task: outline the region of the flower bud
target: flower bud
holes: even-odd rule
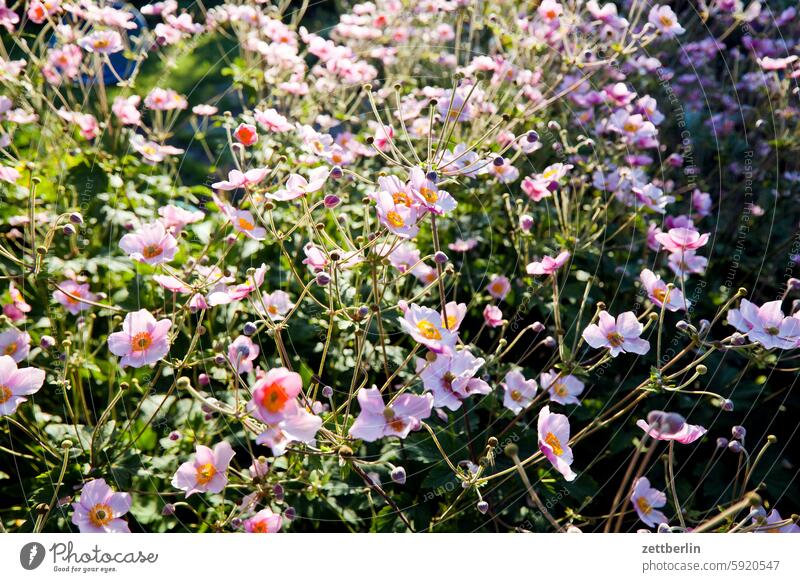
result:
[[[282,501],[284,498],[284,489],[281,484],[275,484],[273,488],[273,494],[276,501]]]
[[[323,397],[327,398],[331,398],[333,394],[333,390],[331,386],[325,385],[322,389],[322,393]]]
[[[78,233],[77,232],[76,227],[71,224],[67,224],[63,226],[62,231],[64,235],[64,236],[69,237],[73,236]]]
[[[489,508],[489,503],[484,500],[482,500],[477,503],[476,507],[478,511],[482,514],[486,514],[487,513]]]
[[[727,412],[730,412],[734,410],[734,404],[732,400],[728,399],[724,399],[721,404],[722,411],[723,410]]]
[[[203,373],[201,373],[198,377],[198,381],[201,386],[208,386],[210,383],[210,378],[207,374]]]
[[[736,441],[730,441],[728,445],[728,450],[736,454],[738,454],[742,452],[743,448],[740,442]]]
[[[162,516],[172,516],[175,512],[175,506],[170,503],[166,503],[163,508],[161,512]]]
[[[727,447],[729,442],[727,438],[722,437],[718,437],[716,442],[716,446],[719,448],[725,448]]]
[[[741,441],[745,438],[746,434],[746,430],[742,425],[737,425],[732,428],[732,434],[733,438]]]
[[[316,274],[316,283],[321,286],[326,286],[330,283],[331,279],[329,275],[325,272],[322,271]]]
[[[50,349],[56,345],[56,339],[51,336],[47,335],[43,335],[40,339],[39,345],[42,349],[46,350]]]
[[[448,261],[448,257],[447,256],[444,252],[440,251],[439,251],[434,254],[434,262],[438,264],[444,264]]]
[[[79,225],[83,224],[83,218],[80,212],[74,212],[69,215],[69,221],[75,225]]]
[[[181,438],[181,434],[178,430],[170,432],[170,433],[168,437],[170,441],[176,441],[180,439]]]
[[[343,175],[343,171],[341,167],[339,166],[335,166],[331,169],[330,173],[330,177],[334,179],[341,179]]]
[[[257,327],[255,323],[253,322],[246,322],[243,327],[243,331],[244,335],[248,336],[248,337],[253,335],[257,332]]]
[[[392,481],[400,485],[404,485],[406,481],[406,472],[403,466],[399,466],[393,468],[391,472],[391,477]]]
[[[290,506],[291,507],[287,507],[283,514],[283,517],[289,521],[293,521],[296,517],[296,512],[295,508]]]
[[[497,156],[493,161],[493,165],[497,167],[498,167],[502,166],[505,162],[504,158],[501,156]]]
[[[539,139],[539,134],[534,130],[532,130],[528,132],[526,136],[526,140],[530,143],[535,143],[540,140]]]
[[[337,195],[333,194],[329,194],[324,197],[323,203],[326,208],[331,209],[336,208],[340,204],[341,200]]]
[[[538,322],[534,322],[531,326],[531,330],[535,332],[536,333],[540,333],[546,329],[545,325],[543,323],[536,321]]]
[[[533,216],[526,214],[521,216],[519,221],[520,229],[524,232],[529,232],[532,228],[534,224]]]

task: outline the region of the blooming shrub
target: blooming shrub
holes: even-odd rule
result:
[[[185,8],[166,0],[141,7],[103,0],[0,2],[3,50],[0,54],[0,353],[0,531],[168,531],[796,531],[796,361],[800,335],[796,196],[800,193],[797,98],[799,19],[791,3],[722,1],[691,3],[424,0],[375,0],[346,7],[254,0]]]

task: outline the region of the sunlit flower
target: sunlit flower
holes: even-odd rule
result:
[[[412,304],[399,321],[403,329],[414,339],[435,353],[451,353],[454,348],[457,338],[456,333],[445,327],[440,313],[433,309]]]
[[[578,397],[584,390],[585,384],[572,374],[565,374],[552,368],[549,372],[543,372],[540,376],[540,382],[542,389],[549,392],[551,401],[559,403],[563,405],[572,404],[580,405],[580,401]]]
[[[28,333],[15,329],[11,329],[0,333],[0,355],[10,356],[14,361],[18,363],[22,361],[28,356],[30,348],[30,337]]]
[[[120,240],[119,246],[131,259],[151,265],[156,265],[169,262],[174,258],[178,250],[177,241],[173,235],[165,230],[164,225],[159,221],[142,226],[138,231],[124,235]]]
[[[592,348],[608,348],[613,358],[622,353],[634,353],[642,355],[647,353],[650,348],[649,342],[639,337],[643,330],[643,326],[638,320],[633,312],[624,312],[615,318],[606,311],[600,311],[598,324],[589,324],[581,336]]]
[[[101,30],[95,31],[79,40],[78,45],[88,52],[102,54],[112,54],[123,50],[122,38],[118,31],[111,30]]]
[[[195,454],[193,459],[184,463],[179,467],[172,480],[172,486],[185,492],[187,498],[195,493],[219,493],[226,487],[228,480],[227,472],[231,460],[235,454],[230,444],[225,441],[221,441],[212,449],[202,445],[197,445]]]
[[[300,375],[285,368],[281,367],[271,369],[253,385],[252,399],[248,404],[248,410],[260,420],[268,424],[273,424],[294,413],[297,407],[297,398],[302,390],[302,380]]]
[[[555,257],[545,256],[539,261],[535,261],[527,265],[526,270],[528,274],[537,275],[543,275],[547,276],[555,274],[569,259],[571,255],[569,251],[563,251]]]
[[[329,174],[329,169],[323,165],[311,171],[308,179],[299,174],[291,174],[286,183],[284,188],[272,193],[267,193],[266,196],[274,200],[285,201],[296,199],[308,194],[319,191],[325,183]]]
[[[664,307],[670,311],[686,310],[691,304],[685,300],[681,291],[676,288],[669,289],[666,283],[657,275],[648,269],[644,269],[640,276],[643,285],[651,301],[659,308]]]
[[[260,350],[259,346],[252,341],[248,336],[240,335],[228,346],[228,358],[237,373],[244,374],[253,371],[253,361],[258,357]]]
[[[236,129],[233,134],[237,141],[246,147],[251,146],[258,142],[258,135],[255,125],[242,123]]]
[[[507,296],[511,288],[510,280],[506,277],[501,275],[493,275],[486,291],[494,298],[501,301]]]
[[[557,471],[561,473],[567,481],[573,481],[577,475],[571,468],[573,460],[573,454],[569,445],[570,427],[566,415],[551,413],[548,406],[544,406],[541,410],[538,417],[538,441],[540,450]]]
[[[259,313],[268,317],[273,321],[281,321],[294,306],[290,299],[290,295],[280,289],[268,294],[262,294],[261,301],[255,301],[255,305],[256,309]]]
[[[707,431],[702,426],[689,424],[679,415],[675,413],[668,413],[656,410],[652,411],[648,414],[647,420],[638,420],[636,424],[652,438],[659,440],[668,441],[673,440],[683,444],[689,444],[701,438]]]
[[[430,362],[419,357],[416,362],[416,368],[422,380],[425,390],[430,391],[433,396],[433,407],[445,407],[451,410],[458,410],[461,406],[464,399],[476,394],[487,394],[491,392],[489,385],[481,379],[474,377],[486,361],[482,358],[475,358],[469,350],[464,349],[456,352],[452,355],[446,354],[437,354],[436,359]]]
[[[278,514],[273,513],[271,509],[265,508],[243,522],[244,530],[249,533],[276,533],[280,530],[282,523],[282,517]]]
[[[56,289],[53,294],[53,298],[73,315],[78,315],[82,312],[91,308],[90,304],[80,300],[85,299],[93,302],[97,300],[97,296],[90,290],[89,283],[80,284],[70,279],[68,279],[59,284],[60,289]]]
[[[219,181],[212,184],[212,188],[226,191],[235,190],[239,188],[246,188],[257,184],[264,180],[269,171],[269,168],[256,168],[243,172],[236,170],[231,170],[228,175],[228,180]]]
[[[790,349],[795,347],[800,339],[800,319],[793,317],[785,317],[781,307],[781,300],[766,302],[760,307],[743,298],[738,309],[731,309],[727,315],[728,323],[747,336],[751,341],[759,343],[767,349]]]
[[[501,309],[494,305],[486,305],[483,312],[484,321],[487,327],[491,328],[500,327],[503,323],[503,315]]]
[[[172,322],[168,319],[156,320],[149,311],[144,309],[127,314],[123,322],[123,331],[113,333],[108,336],[108,348],[114,355],[121,356],[120,366],[124,368],[128,366],[138,368],[155,363],[167,355],[170,348],[169,332]]]
[[[130,510],[132,503],[130,494],[117,492],[110,488],[104,479],[95,479],[86,483],[81,490],[78,502],[72,504],[73,512],[71,522],[78,527],[81,533],[131,533],[128,524],[122,517]]]
[[[640,519],[650,527],[656,527],[660,524],[669,522],[664,514],[656,509],[666,505],[666,495],[662,492],[650,486],[649,480],[645,477],[640,477],[634,484],[633,491],[630,499]]]
[[[386,436],[397,436],[405,439],[409,433],[420,428],[422,420],[430,416],[434,397],[430,394],[419,396],[406,393],[401,394],[390,405],[386,406],[378,388],[374,387],[370,389],[360,388],[357,397],[361,411],[349,431],[351,437],[370,442],[374,441]]]
[[[517,414],[530,405],[536,395],[538,389],[538,385],[535,379],[525,379],[521,372],[513,370],[507,373],[504,378],[503,385],[504,391],[503,406],[508,409]]]
[[[30,367],[18,368],[14,359],[9,355],[0,355],[0,416],[13,414],[21,403],[27,401],[26,397],[39,391],[45,381],[45,371]]]
[[[682,34],[686,31],[678,22],[677,17],[671,8],[666,5],[655,5],[650,10],[648,17],[648,22],[655,26],[658,31],[666,37],[671,37]]]

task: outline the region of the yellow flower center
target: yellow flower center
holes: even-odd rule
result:
[[[430,340],[440,340],[442,336],[438,329],[430,322],[426,320],[418,322],[417,326],[418,330],[423,337]]]
[[[421,195],[424,197],[427,202],[432,204],[438,201],[438,193],[434,190],[430,189],[426,187],[422,187],[420,190]]]
[[[207,463],[200,466],[196,468],[196,479],[198,484],[203,485],[208,484],[215,475],[217,471],[212,463]]]
[[[110,44],[110,41],[106,39],[102,38],[100,39],[95,40],[94,44],[94,48],[99,49],[107,48]]]
[[[0,404],[3,404],[9,400],[10,400],[13,395],[10,389],[6,386],[0,385]]]
[[[562,455],[564,451],[560,442],[558,438],[551,432],[546,434],[544,439],[545,443],[549,445],[555,455],[558,456]]]
[[[255,225],[251,222],[247,220],[244,218],[239,218],[237,222],[240,229],[244,230],[245,231],[250,231],[254,229]]]
[[[16,352],[18,345],[16,342],[11,342],[13,343],[8,344],[4,350],[4,355],[11,355],[15,352]]]
[[[387,213],[387,220],[392,226],[396,227],[400,227],[404,226],[405,222],[398,212],[391,211]]]
[[[401,204],[410,207],[412,203],[411,197],[407,193],[402,191],[399,191],[392,194],[392,197],[395,204]]]
[[[671,17],[666,15],[663,15],[658,18],[661,24],[666,27],[669,27],[673,25],[673,21]]]
[[[648,514],[652,511],[652,507],[645,497],[641,497],[636,500],[637,507],[641,513]]]
[[[522,396],[521,392],[515,389],[511,391],[510,396],[513,401],[518,402],[521,400]]]
[[[89,521],[96,527],[102,527],[108,524],[113,519],[113,515],[110,506],[101,503],[94,506],[89,512]]]
[[[148,349],[151,345],[153,340],[151,334],[148,332],[140,332],[132,337],[131,342],[131,346],[134,351],[143,351]]]
[[[653,291],[653,296],[661,302],[663,303],[664,302],[667,295],[667,290],[663,288],[658,288]]]
[[[559,396],[564,397],[568,395],[568,392],[564,383],[557,381],[552,386],[553,391]]]

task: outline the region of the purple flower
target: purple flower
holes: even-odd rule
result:
[[[568,444],[570,433],[569,421],[565,415],[551,413],[547,405],[541,409],[538,418],[538,437],[539,449],[554,467],[558,471],[562,474],[567,481],[573,481],[577,475],[571,468],[573,460],[573,453]]]
[[[247,373],[253,371],[253,361],[259,356],[260,348],[251,339],[244,335],[240,335],[232,342],[228,348],[228,359],[239,374]]]
[[[79,529],[81,533],[131,533],[127,522],[120,518],[130,510],[132,502],[130,494],[115,492],[109,487],[104,479],[95,479],[85,484],[82,488],[79,501],[72,504],[73,510],[72,521]]]
[[[552,368],[549,372],[543,372],[540,377],[540,382],[543,390],[548,390],[550,394],[550,400],[564,405],[569,404],[581,405],[578,396],[584,391],[585,384],[572,374],[564,374]]]
[[[800,319],[793,317],[785,317],[781,307],[781,301],[777,300],[768,302],[759,307],[746,299],[742,299],[739,309],[730,309],[726,321],[740,332],[747,335],[750,340],[759,343],[767,349],[790,349],[795,347],[800,339]]]
[[[28,355],[30,347],[30,337],[28,333],[20,331],[16,329],[11,329],[4,332],[0,333],[0,355],[10,356],[18,363],[25,359]]]
[[[516,414],[528,407],[534,398],[538,389],[538,385],[535,379],[526,380],[522,374],[518,371],[511,371],[506,374],[503,384],[504,392],[503,406]]]
[[[461,350],[452,355],[446,354],[438,354],[435,360],[426,366],[426,360],[418,358],[416,362],[417,371],[421,371],[420,374],[425,390],[430,391],[433,396],[433,407],[445,407],[451,410],[456,410],[460,408],[463,400],[474,394],[487,394],[491,392],[489,385],[482,380],[474,377],[477,372],[485,362],[483,358],[475,358],[469,350]]]
[[[651,301],[659,308],[664,307],[670,311],[686,310],[690,305],[679,289],[668,289],[667,284],[657,275],[648,269],[644,269],[640,276],[642,283],[646,290]]]
[[[661,512],[655,509],[666,505],[666,497],[664,493],[654,488],[650,487],[650,481],[645,477],[641,477],[636,482],[630,499],[640,519],[650,527],[655,527],[660,524],[668,521],[665,515]]]

